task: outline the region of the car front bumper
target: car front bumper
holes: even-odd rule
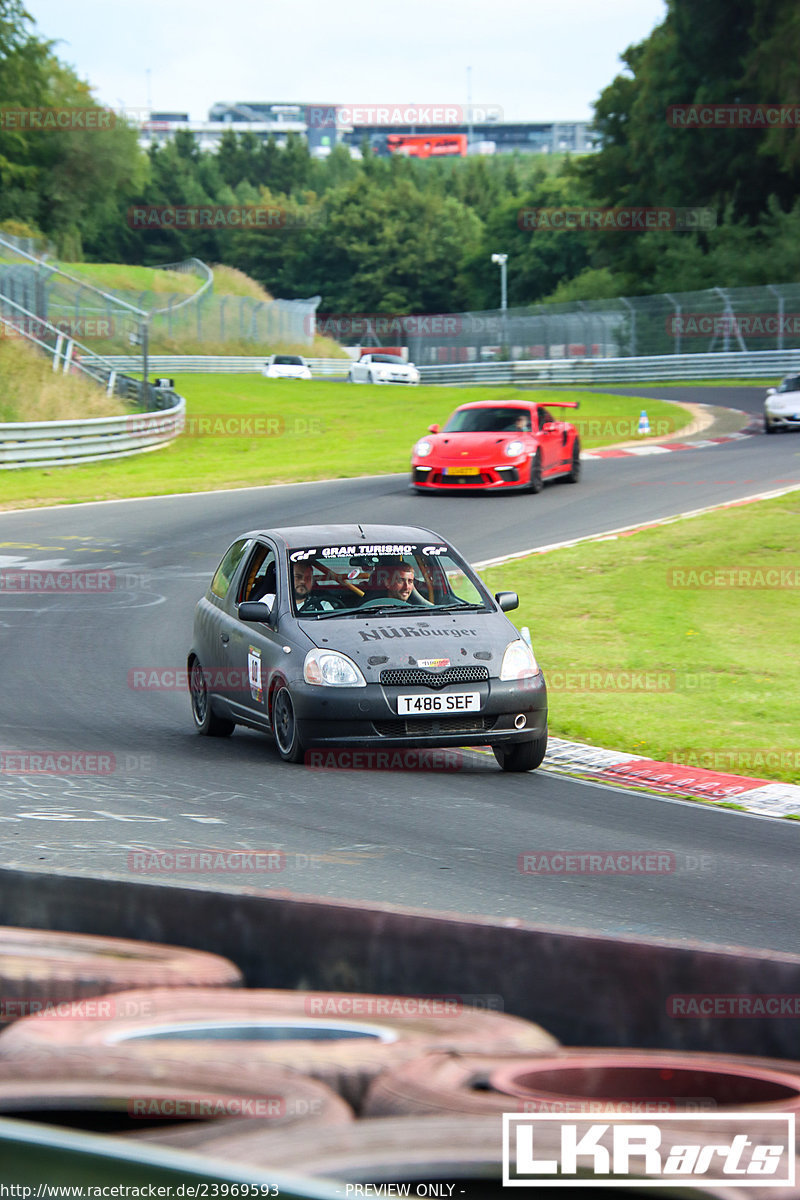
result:
[[[420,717],[398,715],[397,694],[425,691],[419,687],[398,687],[371,683],[361,688],[325,688],[304,684],[292,684],[291,691],[301,740],[307,747],[328,745],[347,746],[426,747],[445,746],[490,745],[528,741],[542,736],[547,731],[547,694],[543,675],[539,674],[531,679],[503,681],[497,679],[448,687],[444,695],[479,692],[480,708],[474,712],[431,714]],[[432,689],[430,695],[444,694]],[[524,718],[524,725],[515,724]]]
[[[499,464],[470,464],[471,469],[477,468],[478,474],[457,475],[457,463],[429,463],[424,461],[412,463],[411,483],[415,488],[453,492],[476,488],[491,490],[522,490],[528,487],[530,480],[530,457],[524,456]]]
[[[764,416],[765,422],[774,428],[791,429],[800,429],[800,405],[797,410],[792,412],[784,411],[775,412],[770,410],[769,407],[765,407]]]

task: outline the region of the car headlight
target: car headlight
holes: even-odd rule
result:
[[[504,454],[509,457],[516,457],[524,453],[525,448],[524,444],[521,440],[515,439],[506,443],[504,450]]]
[[[500,680],[507,680],[528,678],[539,674],[539,668],[532,650],[523,640],[519,639],[510,643],[507,647],[504,654],[500,672]]]
[[[419,457],[428,457],[432,452],[433,447],[431,442],[426,439],[421,439],[416,445],[414,449],[415,455]]]
[[[306,682],[313,685],[343,687],[366,687],[366,680],[357,665],[345,655],[329,650],[313,649],[307,653],[304,663],[303,675]]]

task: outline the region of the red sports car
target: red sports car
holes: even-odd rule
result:
[[[548,408],[578,408],[578,402],[549,402],[547,407],[534,401],[509,400],[505,401],[486,400],[461,405],[450,417],[442,431],[437,424],[429,427],[429,435],[417,441],[412,453],[411,487],[416,491],[456,491],[471,488],[490,490],[524,490],[539,493],[546,479],[561,477],[572,483],[578,482],[580,475],[580,443],[577,430],[572,424],[554,419]]]

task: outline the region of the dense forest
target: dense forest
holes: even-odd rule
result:
[[[490,262],[492,252],[507,252],[509,305],[546,300],[576,300],[700,288],[797,281],[800,270],[800,11],[794,0],[668,0],[668,15],[647,39],[622,53],[623,69],[596,100],[595,125],[602,138],[601,152],[557,163],[522,155],[424,161],[352,156],[340,146],[325,160],[312,159],[303,139],[290,135],[284,148],[248,135],[227,134],[217,153],[202,152],[187,132],[146,154],[138,147],[136,129],[117,119],[106,129],[19,129],[5,114],[0,121],[0,228],[45,234],[63,259],[158,264],[192,255],[244,269],[276,295],[288,298],[321,294],[324,312],[442,312],[493,308],[498,302],[498,271]],[[93,106],[90,86],[77,78],[39,34],[19,0],[0,0],[0,105],[2,112]],[[713,212],[714,227],[692,232],[529,229],[520,212],[558,206],[705,207]],[[279,227],[170,229],[137,226],[134,210],[207,205],[264,206],[283,215]],[[787,105],[799,119],[738,128],[678,125],[669,115],[675,106],[763,103]]]

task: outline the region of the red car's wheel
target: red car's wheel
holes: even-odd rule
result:
[[[542,471],[541,466],[541,455],[538,449],[531,463],[530,475],[528,489],[532,493],[537,494],[541,492],[543,487]]]
[[[570,472],[564,477],[566,482],[574,484],[579,482],[581,474],[580,445],[579,439],[576,437],[573,444],[572,463]]]

